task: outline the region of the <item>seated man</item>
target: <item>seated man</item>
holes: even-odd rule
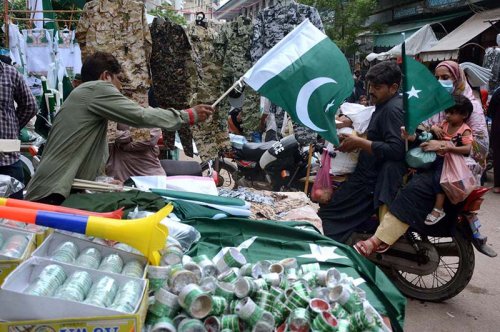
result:
[[[403,110],[402,99],[398,92],[401,79],[401,71],[395,62],[381,62],[370,69],[366,76],[369,86],[369,94],[372,104],[376,106],[368,127],[366,139],[352,135],[346,136],[340,136],[341,143],[338,149],[343,152],[350,152],[360,148],[359,159],[355,171],[334,195],[330,203],[321,206],[318,214],[322,220],[325,234],[335,240],[342,241],[348,236],[352,230],[366,221],[373,215],[380,206],[391,203],[402,183],[403,176],[406,170],[404,162],[405,154],[405,145],[400,133],[400,129],[403,124]]]
[[[42,156],[41,162],[27,188],[27,200],[60,205],[70,193],[74,179],[94,180],[97,176],[103,174],[105,164],[108,158],[108,144],[106,138],[108,120],[125,124],[130,126],[151,128],[158,127],[171,130],[177,130],[184,123],[194,124],[200,121],[204,121],[213,113],[213,107],[206,105],[198,105],[187,110],[181,110],[154,108],[143,108],[120,93],[121,85],[119,78],[121,71],[121,66],[113,55],[101,51],[87,57],[83,65],[81,74],[83,83],[71,93],[64,103],[56,116],[48,137],[46,146]]]

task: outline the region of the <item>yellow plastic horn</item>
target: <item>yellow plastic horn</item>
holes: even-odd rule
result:
[[[160,251],[164,248],[168,234],[168,227],[159,223],[173,211],[173,204],[169,204],[153,215],[144,218],[128,220],[118,220],[93,216],[89,217],[86,229],[86,235],[103,238],[125,243],[137,249],[148,258],[150,264],[155,265],[159,265],[161,258]]]

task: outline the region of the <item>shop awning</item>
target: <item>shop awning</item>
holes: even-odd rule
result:
[[[425,50],[429,49],[435,45],[439,41],[436,37],[434,32],[429,24],[427,24],[414,33],[409,37],[405,38],[406,55],[410,56],[414,56]],[[401,43],[399,43],[388,51],[381,53],[371,53],[365,58],[370,62],[376,59],[381,61],[393,58],[401,57]]]
[[[491,26],[490,21],[500,20],[500,8],[489,10],[474,15],[446,36],[441,39],[437,44],[430,49],[420,54],[420,58],[424,61],[438,61],[452,59],[458,59],[459,50],[462,46],[475,37],[480,34]]]
[[[403,27],[399,25],[397,27],[397,31],[380,34],[374,36],[374,47],[392,47],[396,45],[401,43],[402,39],[401,34],[403,32],[405,33],[407,38],[412,35],[422,27],[416,26],[413,24],[409,25],[406,25]]]
[[[240,14],[242,8],[253,5],[255,2],[248,0],[229,0],[223,5],[217,9],[214,13],[214,17],[219,20],[223,19],[230,20],[236,17]]]
[[[412,35],[422,27],[427,24],[432,24],[449,20],[459,17],[464,16],[468,14],[468,12],[462,12],[458,13],[452,14],[414,22],[401,24],[393,26],[388,27],[384,33],[374,35],[374,47],[392,47],[401,43],[402,41],[401,33],[404,32],[406,36],[404,37],[408,38]]]

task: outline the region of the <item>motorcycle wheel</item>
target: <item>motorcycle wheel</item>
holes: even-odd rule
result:
[[[237,174],[237,168],[234,166],[221,159],[219,162],[219,169],[214,169],[219,173],[217,187],[221,187],[229,189],[237,189],[238,186],[236,174]],[[208,175],[209,167],[208,163],[204,162],[201,166],[202,168],[202,173],[205,177]]]
[[[31,160],[27,157],[26,156],[21,154],[20,156],[20,160],[22,164],[23,171],[24,177],[24,183],[25,187],[26,187],[31,179],[34,175],[35,171],[35,166]]]
[[[439,264],[436,270],[432,273],[428,275],[417,275],[402,271],[393,270],[393,280],[398,289],[406,296],[425,301],[434,302],[441,302],[457,295],[467,286],[473,274],[475,262],[474,250],[472,244],[468,241],[460,234],[448,238],[436,237],[429,237],[421,236],[417,233],[412,234],[419,237],[421,241],[433,244],[436,248],[439,254]]]

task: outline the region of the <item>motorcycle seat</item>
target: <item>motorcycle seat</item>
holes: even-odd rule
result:
[[[242,157],[242,159],[249,161],[254,161],[258,162],[263,154],[270,148],[271,148],[274,143],[276,143],[276,141],[268,141],[270,142],[260,143],[247,143],[243,145],[241,153]]]
[[[202,169],[199,163],[195,161],[182,161],[165,159],[160,161],[162,167],[165,171],[167,176],[176,176],[180,175],[197,176],[202,176]]]

